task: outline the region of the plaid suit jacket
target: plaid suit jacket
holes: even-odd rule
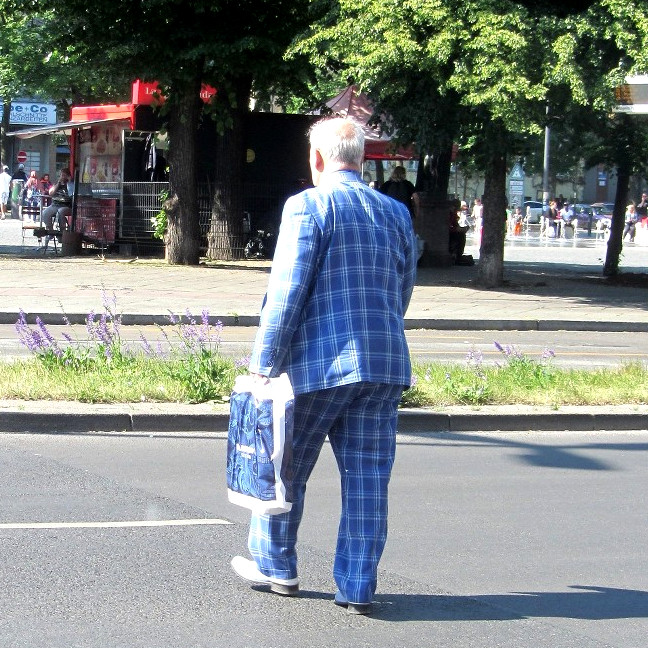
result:
[[[410,385],[411,376],[410,356],[404,332],[404,315],[410,300],[416,276],[417,246],[410,215],[404,205],[366,186],[357,172],[345,170],[322,175],[320,185],[289,198],[285,205],[267,292],[249,366],[250,371],[272,377],[286,371],[297,394],[358,382]]]

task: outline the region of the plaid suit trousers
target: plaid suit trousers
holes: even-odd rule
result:
[[[315,465],[327,435],[341,474],[342,507],[334,565],[334,577],[338,587],[348,600],[357,603],[371,602],[377,583],[377,569],[387,538],[388,487],[395,454],[398,403],[402,394],[402,386],[361,382],[302,394],[295,397],[295,423],[293,444],[294,502],[291,512],[272,516],[252,515],[248,546],[261,572],[270,577],[289,579],[297,576],[296,537],[303,512],[306,483]]]

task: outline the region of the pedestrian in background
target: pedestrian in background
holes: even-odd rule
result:
[[[411,367],[403,320],[414,286],[418,248],[407,207],[366,186],[360,174],[364,153],[364,135],[360,126],[347,119],[335,118],[318,121],[310,131],[310,163],[314,187],[289,198],[285,205],[268,288],[248,369],[261,380],[287,372],[294,389],[293,485],[295,498],[290,512],[272,516],[252,515],[248,544],[253,560],[238,556],[231,561],[234,571],[248,582],[266,585],[277,594],[294,595],[298,593],[297,534],[303,512],[306,485],[327,436],[339,467],[341,482],[341,515],[333,571],[337,587],[334,602],[355,614],[369,614],[377,582],[377,568],[386,541],[388,488],[395,453],[397,409],[404,388],[410,385]]]
[[[565,227],[572,227],[573,234],[576,235],[576,228],[574,224],[574,214],[573,210],[568,202],[564,201],[563,205],[559,212],[559,218],[556,222],[559,231],[557,231],[556,236],[561,238],[565,238]]]
[[[49,192],[52,186],[49,174],[45,172],[42,176],[39,183],[39,190],[41,197],[43,207],[48,207],[51,203],[51,199],[49,196]]]
[[[401,165],[394,167],[390,177],[379,189],[383,194],[387,195],[404,204],[412,215],[413,213],[412,197],[415,191],[415,186],[406,178],[406,169]]]
[[[550,231],[552,236],[557,236],[556,223],[559,221],[560,217],[556,199],[555,198],[550,200],[547,210],[543,214],[539,237],[540,236],[550,237]]]
[[[7,165],[3,165],[2,169],[2,173],[0,173],[0,219],[4,220],[8,212],[8,207],[10,194],[11,176],[8,172],[9,170]]]
[[[32,171],[23,187],[21,195],[21,219],[25,212],[24,207],[40,208],[40,196],[38,179],[35,171]],[[35,213],[31,210],[27,210],[32,216],[32,220],[35,222],[41,219],[36,217]]]
[[[626,209],[625,218],[625,225],[622,236],[623,241],[628,234],[629,236],[630,243],[634,242],[636,230],[637,216],[636,208],[634,204],[629,204]]]
[[[645,192],[643,192],[640,200],[636,206],[637,221],[642,221],[648,217],[648,194]]]
[[[12,181],[15,180],[26,182],[27,180],[27,175],[24,169],[24,164],[20,163],[22,164],[19,164],[17,169],[12,176]]]
[[[474,229],[475,233],[479,239],[481,239],[483,218],[483,207],[482,202],[480,198],[475,198],[472,211],[472,220],[474,224]]]

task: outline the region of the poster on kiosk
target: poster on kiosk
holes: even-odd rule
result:
[[[81,173],[81,182],[88,183],[122,182],[122,147],[121,128],[114,124],[97,124],[88,129],[81,130],[79,134],[79,154]]]

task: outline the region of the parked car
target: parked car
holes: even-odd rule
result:
[[[592,229],[595,229],[599,231],[604,232],[611,228],[613,209],[614,211],[614,203],[604,202],[599,203],[593,203],[591,206],[593,211],[594,221]]]
[[[613,213],[614,207],[614,203],[606,202],[598,202],[591,205],[595,215],[605,216],[611,219]]]
[[[532,224],[537,224],[541,222],[541,218],[544,211],[543,203],[539,201],[525,201],[523,204],[523,210],[522,210],[525,215],[527,223]]]
[[[596,224],[596,220],[594,214],[594,210],[591,204],[577,203],[572,205],[573,212],[577,220],[578,229],[589,229],[590,225],[594,229]]]

